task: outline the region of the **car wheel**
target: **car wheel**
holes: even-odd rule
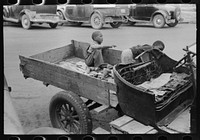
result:
[[[58,24],[59,23],[49,23],[50,27],[52,28],[56,28]]]
[[[101,15],[97,13],[93,13],[91,17],[90,23],[91,21],[91,26],[95,29],[101,29],[103,26],[103,19]]]
[[[61,11],[57,11],[57,15],[59,15],[61,20],[65,20],[63,13]],[[60,23],[57,25],[61,26],[65,23]]]
[[[176,19],[174,23],[172,23],[166,24],[170,27],[175,27],[178,23],[178,21]]]
[[[164,15],[158,14],[154,16],[153,19],[153,23],[154,27],[159,28],[160,28],[164,27],[165,23],[165,20],[163,16]]]
[[[121,26],[122,22],[114,22],[109,24],[114,28],[119,28],[117,27]]]
[[[32,25],[32,24],[29,18],[25,13],[21,18],[21,23],[23,28],[26,29],[30,29]]]
[[[92,122],[91,115],[87,107],[81,98],[76,94],[72,92],[68,91],[69,92],[63,91],[61,91],[52,97],[50,104],[49,111],[50,115],[50,119],[53,127],[62,129],[69,133],[78,134],[91,134],[92,132]]]

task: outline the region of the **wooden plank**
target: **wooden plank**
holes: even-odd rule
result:
[[[100,127],[97,127],[94,131],[93,129],[93,134],[109,134],[111,133],[106,130]]]
[[[124,134],[126,133],[121,130],[112,126],[110,127],[111,133],[112,134]]]
[[[20,60],[24,62],[21,63],[25,63],[26,67],[28,66],[26,65],[32,65],[32,67],[43,68],[42,73],[44,73],[44,70],[50,70],[50,74],[52,75],[56,72],[65,75],[66,78],[70,77],[77,80],[82,81],[91,85],[92,86],[96,86],[100,87],[104,89],[107,89],[116,91],[116,85],[113,83],[107,82],[109,81],[104,81],[100,79],[93,77],[89,77],[91,76],[83,74],[76,72],[75,72],[69,69],[63,68],[58,65],[51,63],[46,62],[41,60],[37,60],[32,58],[28,58],[21,56],[20,55]],[[32,71],[31,69],[28,71]]]
[[[67,58],[68,57],[73,56],[74,54],[74,48],[72,44],[69,44],[69,45],[54,49],[44,52],[31,56],[29,57],[41,60],[48,62],[53,63],[60,61]]]
[[[108,110],[110,107],[106,105],[103,105],[99,107],[94,109],[95,112],[98,113],[98,114],[103,112],[104,111]]]
[[[152,129],[145,134],[155,134],[159,132],[155,129]]]
[[[175,130],[181,133],[191,133],[190,130],[190,108],[186,110],[182,113],[173,121],[167,126],[168,129]]]
[[[137,121],[133,120],[131,122],[127,123],[127,124],[122,126],[120,129],[123,131],[128,133],[129,134],[144,134],[151,130],[152,128],[153,130],[153,127],[145,125],[144,125],[141,123]]]
[[[128,123],[132,121],[134,119],[130,117],[125,115],[121,117],[111,122],[110,121],[110,126],[117,128],[119,128]]]

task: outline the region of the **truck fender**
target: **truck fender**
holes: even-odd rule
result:
[[[97,13],[102,17],[103,21],[103,23],[105,18],[104,15],[98,10],[96,10],[92,12],[90,16],[91,19],[91,16],[95,13]]]
[[[169,16],[167,12],[168,11],[161,10],[157,10],[159,11],[154,12],[151,17],[150,21],[152,21],[154,16],[157,14],[159,14],[163,15],[163,16],[165,19],[166,21],[167,17],[168,16]]]
[[[20,21],[21,19],[21,18],[25,13],[29,18],[31,21],[36,15],[36,11],[32,11],[28,9],[24,9],[20,12],[19,16],[20,14]]]

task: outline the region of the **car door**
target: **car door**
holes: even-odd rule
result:
[[[153,13],[158,10],[154,5],[155,4],[149,4],[147,5],[146,6],[146,19],[149,20],[150,20]]]
[[[133,18],[139,20],[147,20],[146,11],[147,4],[137,4],[133,9],[133,16],[134,14]]]

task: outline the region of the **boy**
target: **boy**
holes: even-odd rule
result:
[[[106,49],[116,47],[115,45],[109,46],[105,46],[101,45],[103,41],[103,36],[101,32],[100,31],[96,31],[94,32],[93,32],[92,36],[93,42],[94,43],[90,45],[86,51],[87,51],[87,57],[86,55],[85,62],[86,64],[89,68],[88,72],[89,71],[93,69],[93,70],[97,70],[102,64],[105,64],[104,61],[102,54],[102,49]],[[107,64],[105,68],[103,70],[103,74],[102,79],[104,79],[107,74],[108,76],[108,73],[111,73],[110,68],[112,68],[112,66],[108,64]]]
[[[94,43],[90,45],[87,50],[87,55],[85,61],[86,65],[90,67],[97,67],[104,63],[103,57],[102,54],[102,49],[104,49],[116,47],[117,46],[112,45],[114,46],[103,46],[101,45],[103,41],[103,36],[101,32],[100,31],[96,31],[94,32],[93,32],[92,36],[93,42]]]
[[[121,62],[125,64],[131,63],[135,63],[137,62],[136,57],[142,53],[147,50],[154,49],[158,49],[162,51],[164,50],[165,46],[163,42],[161,41],[155,41],[152,46],[146,44],[144,45],[139,45],[132,47],[128,49],[123,50],[121,56]]]

